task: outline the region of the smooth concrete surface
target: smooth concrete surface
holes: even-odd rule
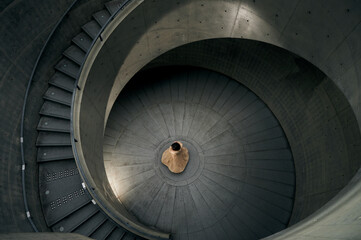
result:
[[[159,66],[184,64],[212,69],[233,77],[254,91],[269,107],[281,123],[292,149],[295,161],[296,175],[296,192],[295,203],[291,225],[301,220],[322,206],[336,194],[353,177],[360,165],[360,150],[358,142],[360,142],[360,134],[352,129],[357,129],[357,122],[346,100],[332,82],[319,71],[309,64],[296,56],[291,56],[286,52],[268,45],[268,47],[261,43],[242,40],[222,39],[195,43],[173,50],[150,63],[147,68]],[[224,60],[223,54],[229,56],[228,60]],[[209,59],[213,59],[215,64],[210,63]],[[239,51],[240,55],[232,54]],[[180,52],[184,58],[179,58]]]
[[[285,230],[267,238],[267,240],[282,240],[291,239],[300,240],[313,239],[317,240],[326,239],[360,239],[361,233],[361,217],[358,209],[361,199],[360,193],[361,189],[361,171],[359,170],[358,172],[346,187],[334,198],[318,211],[310,217],[299,223]]]
[[[302,59],[278,48],[262,43],[240,40],[223,39],[211,41],[195,43],[166,54],[158,60],[160,64],[183,64],[194,65],[219,71],[238,80],[257,93],[269,106],[281,123],[293,149],[298,180],[296,190],[296,203],[292,223],[298,222],[319,208],[335,195],[352,177],[359,167],[359,145],[355,143],[360,141],[359,133],[351,129],[358,128],[356,120],[352,115],[352,110],[348,106],[347,101],[328,78],[318,70]],[[337,148],[332,144],[337,139]],[[343,159],[342,165],[339,164],[338,159]],[[224,55],[229,56],[228,59],[224,59]],[[339,171],[341,166],[345,171]],[[323,151],[316,151],[314,146],[318,149]],[[312,121],[312,125],[307,124]]]
[[[131,86],[126,87],[118,98],[108,119],[103,148],[106,171],[111,185],[119,200],[142,222],[146,225],[172,233],[173,239],[259,239],[286,228],[292,213],[295,181],[293,158],[286,138],[277,120],[268,108],[256,95],[236,81],[217,73],[202,69],[165,67],[144,72],[132,79]],[[189,161],[184,171],[178,174],[173,173],[161,163],[162,154],[175,140],[179,141],[189,150]]]
[[[344,93],[346,88],[350,88],[348,84],[340,86],[341,93],[332,81],[339,85],[331,71],[327,71],[325,65],[337,62],[339,56],[335,54],[327,55],[330,51],[337,52],[340,45],[345,44],[353,49],[344,54],[359,54],[357,43],[339,35],[346,29],[323,27],[333,32],[321,38],[319,28],[324,23],[326,27],[333,14],[323,14],[321,19],[313,18],[307,22],[303,18],[310,17],[315,10],[303,11],[307,8],[322,9],[320,3],[306,2],[298,3],[294,2],[266,4],[254,2],[222,1],[210,1],[206,3],[195,1],[178,2],[174,1],[148,1],[143,3],[124,20],[102,43],[101,49],[96,50],[83,77],[87,79],[82,92],[83,98],[82,104],[90,106],[96,112],[98,123],[92,122],[91,126],[105,124],[109,112],[118,94],[131,77],[150,61],[165,52],[181,45],[201,40],[222,37],[246,38],[267,42],[287,49],[299,55],[289,58],[277,51],[264,52],[263,59],[249,51],[254,61],[247,63],[247,57],[242,58],[243,54],[234,50],[226,54],[222,50],[232,47],[241,46],[242,43],[232,43],[225,48],[220,44],[216,44],[218,51],[208,47],[208,58],[196,58],[200,55],[185,52],[177,53],[175,62],[187,63],[217,70],[238,80],[257,93],[271,107],[282,126],[288,128],[285,132],[290,141],[295,156],[297,182],[296,204],[291,223],[296,223],[315,211],[333,197],[354,175],[359,166],[360,140],[358,118],[358,101],[353,100],[359,96],[357,75],[350,79],[354,80],[354,97]],[[346,36],[357,37],[359,15],[347,15],[352,11],[347,9],[342,13],[348,16],[348,24],[354,23],[354,28],[350,29]],[[80,120],[75,126],[85,126],[88,118],[92,116],[79,108]],[[275,23],[272,19],[280,16],[278,5],[288,10],[284,21]],[[291,32],[302,22],[308,23],[307,27],[300,29],[308,32]],[[302,57],[319,67],[326,75],[309,65]],[[87,131],[87,138],[96,139],[100,145],[99,137]],[[358,69],[358,65],[351,63],[346,68],[350,70]],[[314,41],[302,36],[319,36],[318,41]],[[200,52],[207,47],[201,43],[196,47]],[[111,91],[108,84],[115,79]],[[339,37],[328,40],[332,34]],[[258,83],[259,79],[267,80],[262,84]],[[108,102],[104,103],[105,96],[109,96]],[[273,102],[269,100],[278,98],[283,99]],[[207,17],[209,12],[214,13],[211,18]],[[229,26],[228,31],[224,31],[224,25]],[[340,172],[340,163],[345,171]],[[182,58],[185,54],[192,58]],[[279,90],[278,83],[284,86]],[[259,44],[259,49],[266,47]],[[237,60],[236,64],[229,59]],[[231,9],[239,9],[232,13]],[[319,44],[316,48],[311,44]],[[359,12],[357,6],[354,11]],[[275,12],[272,16],[268,12]],[[317,20],[317,24],[310,24]],[[118,74],[113,73],[119,69]],[[244,67],[239,67],[240,62]],[[103,80],[97,83],[97,79]]]
[[[146,8],[144,12],[157,14],[163,21],[159,28],[154,27],[153,35],[147,33],[146,39],[158,38],[158,43],[145,41],[136,58],[141,57],[149,46],[163,46],[165,39],[162,34],[157,38],[157,31],[167,30],[164,26],[186,19],[184,22],[191,22],[193,27],[197,25],[187,19],[191,14],[200,24],[210,22],[208,26],[204,25],[206,31],[211,25],[222,29],[226,28],[215,23],[227,23],[231,30],[235,27],[242,27],[240,37],[260,40],[286,48],[308,60],[325,72],[347,98],[352,108],[347,108],[341,122],[347,126],[345,143],[340,145],[347,148],[348,156],[357,158],[360,145],[359,130],[352,119],[355,114],[360,126],[360,35],[360,4],[356,1],[343,1],[228,1],[219,3],[236,4],[237,8],[209,8],[202,13],[198,8],[215,6],[216,1],[199,2],[194,0],[199,6],[182,14],[166,6],[166,2],[174,4],[190,1],[153,1],[154,5],[159,3],[163,5]],[[1,178],[2,200],[1,231],[26,231],[30,229],[24,219],[20,181],[19,147],[17,138],[20,110],[27,80],[27,77],[45,36],[37,38],[39,32],[43,31],[51,23],[55,23],[56,19],[66,7],[60,7],[59,3],[55,4],[51,1],[1,1],[1,70],[1,92],[0,96],[2,113],[1,136],[1,160],[4,173]],[[348,203],[343,206],[357,216],[359,205],[353,201],[357,195],[358,178],[354,178],[355,182],[350,183],[350,189],[345,189],[337,199],[339,203]],[[332,227],[345,235],[337,238],[357,239],[357,218],[351,216],[354,228],[347,229],[348,224],[342,224],[342,220],[348,219],[342,207],[338,220]],[[38,197],[36,185],[31,183],[37,167],[33,167],[28,183],[33,217],[41,219],[41,210],[37,207]],[[30,124],[27,136],[32,136],[29,142],[35,142],[36,136],[33,132],[38,121],[34,114],[27,118]],[[110,102],[114,102],[117,94],[136,71],[133,70],[123,82],[114,88],[115,93]],[[38,74],[41,79],[47,79],[51,67],[47,66]],[[152,23],[152,17],[146,19],[140,14],[139,26]],[[77,12],[77,17],[84,17],[86,13],[93,14],[92,10],[86,8]],[[38,86],[33,93],[36,100],[46,88]],[[234,9],[236,18],[227,22],[226,13]],[[69,25],[63,29],[73,31],[75,17],[69,19]],[[35,113],[39,108],[41,100],[32,101],[31,107],[35,108]],[[338,95],[334,88],[326,86],[331,96]],[[172,37],[184,43],[183,37],[176,32]],[[51,50],[63,51],[59,44],[53,44]],[[164,18],[162,13],[174,13],[173,18]],[[339,97],[329,97],[335,104],[339,103]],[[26,169],[30,170],[35,161],[30,160]],[[317,235],[309,234],[306,239],[317,238]],[[317,150],[309,152],[308,156],[317,155]],[[136,25],[126,35],[139,29]],[[57,38],[65,41],[66,35],[62,35]],[[52,60],[51,52],[45,56]],[[28,156],[35,160],[35,153]],[[324,198],[323,202],[327,201],[332,195]],[[108,104],[109,112],[113,104]],[[178,26],[174,23],[169,29]],[[206,32],[201,29],[199,35]],[[350,201],[341,201],[348,197]],[[329,146],[338,147],[337,143]],[[120,66],[118,61],[114,68]],[[313,162],[317,164],[318,156]],[[91,1],[97,4],[102,1]],[[130,50],[129,45],[123,48]],[[38,85],[45,83],[39,80]],[[69,4],[70,0],[62,3]],[[335,170],[336,175],[341,171]],[[152,1],[145,1],[152,5]],[[333,137],[329,139],[343,139]],[[309,208],[314,208],[310,203]],[[326,165],[321,169],[327,169]],[[210,12],[212,17],[208,18]],[[161,52],[165,49],[159,48]],[[311,212],[315,209],[305,211]],[[146,64],[148,60],[141,64]]]

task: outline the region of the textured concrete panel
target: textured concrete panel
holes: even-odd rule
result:
[[[181,239],[180,234],[187,234],[189,239],[208,239],[209,232],[205,229],[212,229],[228,239],[241,239],[244,235],[251,239],[256,239],[284,229],[287,225],[292,211],[295,178],[294,173],[293,158],[283,131],[278,126],[276,133],[258,134],[257,140],[242,124],[245,119],[253,117],[255,122],[271,121],[279,124],[268,108],[255,94],[235,81],[214,72],[189,68],[168,69],[164,68],[146,72],[136,77],[125,89],[119,97],[108,119],[112,132],[116,128],[119,134],[108,134],[103,146],[106,162],[105,166],[108,178],[116,195],[135,216],[145,224],[172,233],[175,239]],[[174,140],[181,141],[189,152],[190,160],[184,171],[179,174],[171,173],[160,161],[162,154]],[[241,228],[230,221],[247,222],[249,217],[254,218],[258,223],[251,231],[243,222]],[[178,92],[181,88],[190,93],[184,100],[180,100]],[[238,205],[248,210],[246,213],[237,213],[234,208]],[[269,111],[268,118],[255,114],[260,111]],[[263,190],[247,190],[258,184]],[[147,79],[156,77],[158,81],[147,84]],[[232,86],[233,94],[224,94],[231,90],[225,86]],[[123,118],[129,118],[127,124],[122,123]],[[268,133],[266,129],[257,133]],[[244,130],[237,132],[236,127]],[[223,103],[220,108],[217,102]],[[146,100],[143,92],[147,92]],[[214,235],[215,239],[223,239]],[[157,134],[164,131],[165,135]]]

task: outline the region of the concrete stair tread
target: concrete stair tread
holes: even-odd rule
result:
[[[94,233],[89,236],[94,239],[101,240],[106,239],[116,227],[115,224],[110,221],[105,221]]]
[[[66,106],[62,104],[57,103],[50,101],[45,101],[40,111],[40,114],[46,116],[55,117],[59,118],[66,119],[70,120],[70,107]]]
[[[100,31],[101,28],[98,23],[94,20],[91,21],[82,26],[83,31],[87,33],[92,39],[95,39]]]
[[[105,10],[102,10],[93,14],[93,17],[101,27],[105,25],[106,21],[107,22],[110,17],[110,15],[108,11],[104,9]]]
[[[72,39],[73,42],[80,48],[85,52],[89,52],[88,51],[90,48],[92,41],[92,40],[85,32],[81,32]]]
[[[94,205],[90,200],[88,203],[79,209],[73,212],[55,224],[51,227],[54,232],[71,232],[79,226],[90,218],[99,211],[98,207]]]
[[[60,88],[54,86],[50,86],[42,98],[52,101],[69,106],[71,106],[72,97],[72,93],[71,93]]]
[[[39,121],[37,129],[39,131],[43,131],[62,132],[70,132],[70,121],[68,120],[50,117],[42,116]]]
[[[107,240],[116,240],[123,239],[123,238],[126,234],[127,233],[123,228],[119,228],[119,227],[117,228],[112,232],[110,234],[107,238]]]
[[[125,0],[116,0],[112,1],[105,3],[105,6],[108,11],[111,15],[115,13],[117,10],[123,6],[125,2],[128,2]]]
[[[81,65],[85,59],[85,52],[80,48],[76,45],[72,45],[66,49],[63,53],[63,55],[70,59],[79,65]]]
[[[73,232],[76,233],[87,236],[89,236],[94,232],[96,231],[98,227],[102,225],[107,219],[107,218],[102,212],[98,212],[92,216],[87,220],[75,229]]]
[[[71,146],[70,135],[69,133],[49,132],[39,132],[36,144],[36,146]]]
[[[56,161],[66,159],[72,159],[74,158],[72,148],[69,146],[63,147],[65,146],[57,146],[55,147],[40,147],[38,148],[37,161],[39,162]]]
[[[65,90],[72,93],[74,89],[74,85],[75,81],[74,79],[62,73],[57,71],[49,81],[49,84]]]
[[[80,69],[79,65],[78,65],[72,61],[66,58],[62,58],[58,63],[57,65],[56,63],[55,69],[75,79],[79,76],[78,75]]]

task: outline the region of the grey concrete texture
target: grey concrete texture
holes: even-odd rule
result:
[[[292,60],[275,50],[256,56],[262,47],[255,45],[255,53],[252,49],[244,50],[245,57],[235,50],[226,51],[238,45],[233,42],[225,46],[215,43],[213,47],[203,43],[188,51],[180,51],[167,60],[175,63],[195,65],[219,71],[240,81],[257,93],[274,111],[281,124],[290,126],[285,132],[291,140],[294,150],[299,179],[296,196],[299,196],[292,223],[295,223],[309,215],[333,197],[354,175],[359,166],[359,145],[353,142],[360,142],[359,127],[357,120],[357,102],[352,102],[346,93],[346,100],[342,95],[345,87],[349,88],[349,85],[340,86],[340,92],[332,82],[332,76],[322,63],[329,64],[323,58],[328,59],[323,47],[330,47],[327,36],[318,41],[318,51],[307,43],[308,39],[302,38],[298,41],[293,41],[300,33],[290,33],[288,29],[296,28],[297,22],[302,22],[300,13],[305,6],[301,7],[291,1],[288,7],[295,10],[289,12],[288,20],[294,18],[299,20],[273,24],[271,15],[254,15],[251,9],[258,7],[266,12],[278,12],[276,5],[238,2],[238,12],[242,12],[239,18],[237,14],[229,15],[232,28],[222,32],[222,23],[226,22],[229,10],[221,4],[233,6],[236,2],[225,2],[211,1],[206,4],[195,1],[188,1],[182,5],[172,1],[145,2],[122,23],[102,45],[103,49],[98,53],[87,79],[94,84],[102,72],[113,72],[110,66],[120,67],[117,77],[112,73],[110,79],[102,78],[103,84],[116,79],[107,103],[98,101],[105,98],[98,98],[94,106],[103,112],[106,105],[106,118],[118,94],[129,79],[148,62],[168,50],[188,42],[217,37],[232,37],[259,40],[283,47],[299,55],[314,64],[326,73],[330,79],[297,56]],[[225,9],[218,13],[221,19],[216,18],[194,19],[190,12],[199,10],[197,17],[205,16],[211,10],[215,12]],[[105,94],[91,85],[85,92],[95,91],[95,95]],[[320,15],[319,24],[326,24],[330,16]],[[319,25],[313,29],[310,24],[304,31],[317,31],[311,36],[317,36]],[[341,44],[351,44],[357,53],[357,44],[341,39]],[[334,139],[345,140],[341,145],[333,143]],[[353,20],[357,15],[348,15],[355,26],[358,22]],[[344,172],[340,173],[339,162],[343,164]],[[351,35],[355,35],[355,28],[349,30]],[[302,106],[304,110],[300,111],[294,106]],[[261,78],[266,81],[262,84],[256,78]],[[281,96],[282,101],[271,101]],[[305,167],[304,163],[310,163],[310,167]],[[281,15],[276,13],[273,18],[277,18]],[[148,9],[144,16],[142,9]],[[329,58],[339,58],[336,54]],[[359,95],[359,91],[354,90],[355,95]],[[345,15],[352,11],[346,9]],[[285,86],[279,90],[279,84]],[[336,113],[342,113],[340,119]],[[331,46],[338,46],[331,41]],[[356,82],[353,89],[358,89]],[[145,19],[141,23],[138,19]],[[253,21],[254,28],[250,28]],[[307,16],[312,15],[306,11]],[[252,68],[253,72],[246,70]],[[122,45],[116,44],[122,41]],[[334,154],[322,154],[331,152]],[[294,94],[295,89],[298,93]]]
[[[0,190],[1,196],[1,206],[0,232],[24,232],[33,231],[26,218],[21,185],[21,160],[19,143],[21,110],[27,84],[36,59],[48,35],[57,21],[73,1],[69,0],[63,1],[44,1],[40,0],[30,1],[16,0],[18,1],[0,1],[0,19],[1,25],[0,30],[1,34],[0,39],[0,105],[1,111],[0,118],[1,132],[0,136],[1,148],[1,186]],[[26,178],[28,202],[32,219],[40,230],[49,230],[46,226],[40,205],[39,193],[38,170],[35,144],[37,136],[36,127],[39,121],[38,111],[46,112],[47,106],[41,109],[43,102],[42,96],[48,87],[48,81],[54,72],[54,66],[71,39],[90,18],[92,13],[102,8],[105,1],[80,1],[63,21],[44,53],[35,76],[29,96],[25,120],[25,136],[24,140],[26,160]],[[51,114],[69,119],[70,108],[63,110],[61,105],[51,106]],[[69,152],[65,152],[63,157],[70,159]],[[51,157],[50,153],[47,157]]]
[[[22,193],[20,143],[19,145],[21,111],[26,87],[32,68],[43,43],[51,29],[71,1],[66,1],[56,4],[57,8],[53,8],[55,1],[36,1],[32,2],[24,1],[2,1],[2,10],[0,14],[1,29],[0,46],[1,63],[0,68],[0,106],[1,112],[0,116],[1,168],[1,186],[0,190],[1,196],[1,207],[0,232],[27,232],[32,230],[26,219]],[[27,113],[33,114],[26,119],[25,138],[25,152],[29,160],[27,166],[27,191],[31,214],[40,229],[46,230],[39,202],[35,144],[37,134],[34,130],[38,116],[40,97],[44,90],[40,84],[36,83],[32,92],[36,94],[36,99],[29,97],[33,104],[28,105]]]
[[[265,101],[280,122],[290,143],[294,155],[296,171],[296,200],[291,224],[298,222],[322,206],[340,191],[340,189],[348,183],[360,166],[360,149],[357,143],[360,139],[357,122],[346,100],[332,82],[318,70],[296,56],[292,56],[283,51],[278,52],[276,48],[266,50],[266,46],[260,47],[263,43],[224,39],[219,41],[210,40],[204,43],[194,43],[169,52],[149,64],[148,68],[157,66],[186,64],[215,70],[231,76],[247,86]],[[223,54],[230,56],[228,61],[223,59],[221,64],[213,64],[207,59],[214,59],[214,63],[221,62]],[[242,57],[232,54],[234,51],[239,52]],[[243,41],[243,46],[237,44],[236,41]],[[177,58],[181,51],[183,59]]]
[[[224,53],[227,53],[227,46],[232,52],[236,46],[236,42],[229,40],[225,40],[221,43],[216,41],[213,44],[208,42],[207,44],[200,43],[194,47],[184,48],[179,49],[179,52],[176,50],[155,61],[154,66],[158,60],[160,65],[165,64],[186,64],[212,68],[225,73],[234,71],[233,77],[242,82],[246,83],[256,91],[262,97],[267,100],[273,112],[277,113],[282,109],[274,109],[273,104],[277,103],[275,97],[288,97],[288,99],[280,100],[284,104],[290,104],[289,108],[294,109],[294,106],[298,106],[296,101],[301,101],[305,98],[309,98],[309,92],[302,90],[301,83],[307,85],[303,88],[309,89],[316,83],[324,81],[327,86],[328,91],[333,93],[338,100],[336,103],[337,105],[329,110],[329,99],[326,106],[321,106],[314,111],[310,111],[302,102],[299,102],[300,106],[304,106],[305,110],[295,113],[293,117],[297,123],[302,123],[305,131],[301,131],[302,134],[293,130],[295,126],[292,121],[287,124],[283,123],[283,125],[287,130],[286,132],[292,140],[296,150],[299,143],[303,141],[301,136],[305,136],[305,140],[308,145],[304,145],[309,149],[314,149],[316,140],[318,145],[325,144],[327,151],[337,151],[338,149],[327,147],[333,139],[329,138],[327,134],[317,133],[317,131],[324,131],[324,128],[331,130],[331,126],[325,126],[324,122],[328,122],[330,117],[339,117],[333,113],[335,107],[339,112],[342,112],[347,106],[347,101],[343,99],[341,94],[335,90],[335,86],[332,87],[332,83],[327,83],[327,78],[308,64],[298,60],[293,60],[295,65],[291,67],[292,62],[289,58],[285,56],[286,52],[276,54],[275,49],[271,50],[273,55],[265,51],[266,46],[258,47],[262,44],[247,45],[243,46],[239,45],[239,51],[244,57],[237,62],[235,59],[230,59],[233,68],[226,70],[230,63],[223,61],[225,65],[217,64],[212,65],[208,59],[223,58]],[[308,170],[316,173],[316,177],[314,174],[306,173],[298,175],[300,180],[296,182],[301,186],[297,188],[298,192],[298,196],[301,196],[297,206],[295,207],[293,223],[297,222],[310,214],[324,204],[336,194],[342,186],[344,186],[353,175],[359,166],[357,154],[349,154],[351,163],[344,162],[346,171],[351,171],[345,175],[345,172],[339,175],[339,180],[327,182],[322,181],[317,184],[317,176],[323,179],[335,178],[334,172],[331,165],[323,165],[318,162],[312,161],[310,153],[301,151],[296,153],[295,159],[300,159],[304,162],[297,166],[303,166],[308,163],[304,159],[303,154],[305,154],[310,161],[310,163],[314,162],[312,167],[307,167]],[[270,82],[278,76],[282,79],[289,75],[288,71],[292,73],[289,77],[289,81],[293,80],[292,76],[297,77],[297,70],[300,64],[303,69],[298,71],[304,73],[303,77],[306,79],[310,77],[317,79],[315,83],[298,81],[296,86],[292,88],[286,77],[285,81]],[[340,130],[340,139],[344,138],[343,128],[357,128],[357,123],[353,117],[349,115],[348,124],[344,127],[337,127],[331,131]],[[273,56],[274,59],[269,59],[275,66],[272,68],[261,65],[261,56]],[[278,94],[271,99],[267,98],[267,86],[283,91],[282,94]],[[308,120],[300,121],[300,119],[305,118],[303,111],[308,111],[313,121],[314,126],[307,125]],[[322,177],[322,175],[317,175],[324,166],[328,166],[330,177]],[[246,67],[241,68],[242,64],[247,64],[247,72],[234,72],[235,65],[239,69],[245,69]],[[353,132],[357,136],[347,135],[352,138],[347,141],[350,143],[358,140],[357,132]],[[277,64],[277,59],[286,59],[278,64],[283,64],[286,60],[288,65],[281,67]],[[326,159],[330,156],[320,154],[312,156],[315,160],[322,156]],[[297,94],[293,94],[285,95],[286,89],[290,90],[297,91]],[[323,136],[322,142],[319,137],[312,142],[312,135]],[[176,56],[180,56],[181,51],[186,61],[179,60]],[[269,82],[266,86],[259,84],[261,79]],[[284,114],[278,117],[282,123],[287,115]],[[322,102],[322,94],[320,98],[316,95],[312,95],[320,100],[314,100],[314,102]],[[338,152],[331,154],[336,155],[342,153],[348,144],[344,144],[344,149]],[[354,144],[350,151],[359,151]],[[290,95],[299,97],[292,101]],[[217,52],[215,46],[223,46]],[[333,166],[339,171],[339,163]],[[342,158],[349,158],[346,152]],[[310,175],[315,177],[307,179],[306,176]],[[254,70],[249,66],[255,66],[258,67]],[[256,84],[257,88],[250,84],[250,82]],[[269,75],[265,73],[266,70],[270,71]],[[273,78],[265,78],[265,76],[269,77],[273,76]],[[269,63],[266,59],[262,61]],[[253,80],[258,77],[258,81]],[[353,127],[349,124],[353,122]],[[334,183],[341,184],[336,186]],[[279,72],[272,72],[277,70]],[[232,54],[230,52],[228,56]],[[262,71],[259,69],[265,69]],[[325,116],[322,118],[319,116]],[[317,192],[321,193],[321,196]]]
[[[79,234],[71,233],[11,233],[7,234],[0,234],[0,239],[5,240],[16,240],[20,239],[25,240],[46,240],[50,239],[59,240],[88,240],[92,239]]]
[[[216,238],[242,239],[242,235],[250,239],[258,239],[287,228],[293,206],[295,178],[292,154],[285,136],[278,122],[266,105],[251,91],[235,81],[218,73],[202,69],[165,67],[144,72],[136,76],[119,96],[108,119],[105,135],[107,140],[103,148],[106,172],[111,185],[118,199],[144,224],[172,233],[173,239],[180,239],[179,234],[187,234],[189,239],[208,239],[210,233],[221,232]],[[184,172],[177,174],[171,173],[161,162],[162,154],[174,140],[181,141],[188,150],[190,158]],[[270,128],[262,127],[271,123]]]
[[[359,129],[355,128],[354,114],[360,123],[360,25],[360,3],[351,1],[274,1],[270,2],[250,1],[207,1],[207,4],[196,0],[197,7],[191,6],[190,1],[182,1],[183,6],[190,6],[185,12],[173,11],[173,15],[168,3],[176,5],[176,1],[145,1],[151,6],[138,9],[154,15],[163,21],[152,22],[153,17],[138,13],[137,17],[132,20],[138,24],[126,33],[142,34],[144,24],[157,26],[146,37],[152,41],[139,41],[141,48],[134,52],[133,60],[145,57],[150,46],[162,53],[167,49],[164,43],[177,41],[182,45],[189,36],[176,29],[178,22],[190,22],[197,30],[190,39],[198,39],[193,36],[214,37],[207,30],[218,33],[222,30],[229,30],[224,36],[232,36],[233,30],[240,27],[242,34],[233,36],[259,40],[283,47],[301,56],[317,66],[336,84],[348,100],[352,108],[347,107],[348,103],[337,96],[341,93],[327,83],[324,87],[329,95],[332,103],[339,109],[346,106],[339,120],[332,121],[335,127],[340,122],[347,137],[341,151],[351,157],[359,157]],[[45,36],[50,29],[45,27],[55,22],[70,1],[55,2],[49,1],[4,1],[0,2],[1,16],[1,87],[1,107],[2,111],[1,130],[1,162],[4,173],[1,180],[2,206],[1,224],[1,231],[26,231],[31,230],[25,222],[23,211],[20,181],[20,165],[18,139],[19,110],[22,103],[21,97],[24,93],[27,77]],[[58,57],[65,48],[66,44],[80,26],[90,19],[86,13],[90,15],[102,7],[103,1],[96,0],[80,6],[74,15],[70,15],[65,24],[45,54],[43,65],[37,75],[38,79],[31,93],[32,101],[29,112],[38,112],[43,101],[38,97],[46,90],[46,82],[53,73],[49,66],[55,64]],[[31,158],[26,170],[29,170],[28,191],[33,217],[39,220],[38,226],[45,226],[41,222],[41,212],[38,204],[37,183],[32,176],[36,173],[35,161],[36,157],[34,145],[27,147],[27,158]],[[150,60],[148,59],[136,66],[130,67],[125,71],[123,81],[115,90],[112,99],[114,103],[117,94],[132,75]],[[27,141],[35,144],[36,138],[34,131],[39,120],[33,115],[27,118],[28,124]],[[338,189],[322,194],[312,195],[317,202],[325,202],[335,194],[344,184],[340,184]],[[356,217],[351,217],[354,229],[350,227],[348,231],[339,231],[354,238],[358,237]],[[347,182],[351,174],[344,177],[341,172],[335,169],[334,174],[341,178],[343,183]],[[132,46],[126,42],[118,41],[124,43],[123,50],[117,53],[127,53]],[[311,212],[319,207],[309,204],[304,212]],[[339,230],[348,226],[336,222],[333,228]],[[351,173],[359,164],[352,160],[349,169]],[[164,30],[174,31],[170,38],[160,33]],[[308,151],[309,156],[320,156],[317,150]],[[357,203],[351,201],[349,206],[356,206],[352,214],[357,214]],[[345,158],[334,158],[331,154],[335,165]],[[338,143],[328,145],[331,150],[339,147]],[[338,216],[344,220],[346,212],[341,211]],[[298,239],[309,239],[318,235],[309,235]],[[117,68],[122,61],[111,58],[118,62],[113,65]],[[330,178],[334,184],[338,184],[337,179]],[[188,21],[189,16],[203,19],[195,19]],[[335,136],[326,131],[330,139]],[[323,169],[329,169],[325,161]],[[336,135],[337,139],[342,139],[342,135]],[[302,152],[302,146],[295,150]],[[358,181],[349,183],[356,186]],[[163,17],[165,12],[170,18]],[[212,18],[206,17],[212,12]],[[137,43],[134,39],[128,43]],[[221,6],[228,6],[225,10]],[[39,32],[44,33],[41,38]],[[108,104],[109,111],[112,104]],[[206,10],[201,12],[200,7]],[[169,28],[163,28],[166,24]]]

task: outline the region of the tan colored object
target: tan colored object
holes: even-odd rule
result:
[[[163,152],[161,162],[168,167],[169,170],[174,173],[179,173],[183,172],[189,160],[189,156],[188,149],[184,147],[182,143],[180,142],[176,142],[179,143],[181,147],[179,151],[174,151],[171,146],[166,150]]]

